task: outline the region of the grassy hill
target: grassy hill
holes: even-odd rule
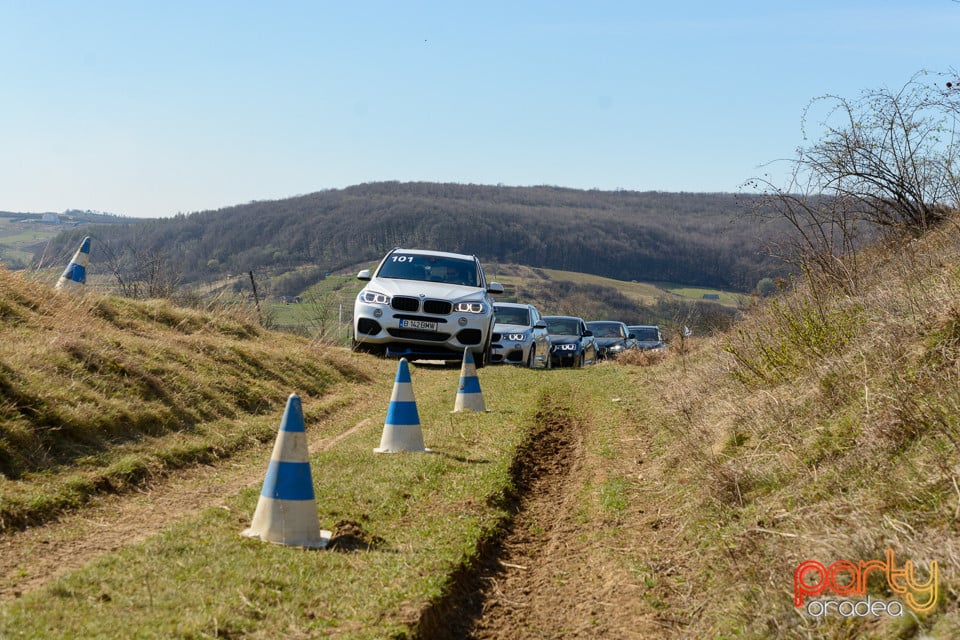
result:
[[[95,241],[104,249],[91,255],[91,263],[107,273],[119,272],[128,283],[152,277],[150,266],[160,261],[178,283],[201,284],[254,271],[260,279],[288,274],[286,295],[295,294],[317,281],[324,272],[338,272],[358,262],[379,260],[392,247],[429,248],[475,254],[486,264],[501,263],[592,274],[627,281],[660,281],[749,293],[761,279],[787,275],[786,264],[770,255],[768,243],[789,231],[780,220],[759,224],[760,198],[743,194],[707,194],[581,190],[546,187],[506,187],[454,184],[384,182],[359,185],[274,201],[265,201],[162,219],[107,226],[93,231]],[[79,232],[58,237],[51,248],[59,252],[79,243]]]
[[[960,552],[958,466],[960,451],[960,227],[952,223],[916,241],[864,252],[858,288],[842,292],[815,281],[751,309],[726,332],[674,341],[665,360],[610,363],[577,371],[486,367],[479,373],[489,413],[450,414],[460,373],[450,368],[415,365],[412,375],[425,441],[435,454],[375,456],[397,364],[260,327],[254,319],[101,296],[69,297],[0,270],[0,568],[0,637],[311,637],[476,637],[955,638],[960,632]],[[253,512],[284,400],[292,390],[302,394],[321,526],[334,532],[334,549],[308,553],[239,537]],[[835,575],[839,588],[814,595],[809,572],[798,608],[794,573],[806,561],[849,563]],[[869,599],[888,613],[843,616],[837,602]],[[896,570],[911,562],[913,587],[875,567],[892,560]],[[861,587],[846,584],[862,563],[873,563]],[[819,617],[809,603],[834,600],[833,611]],[[526,274],[505,266],[497,276],[505,280]]]

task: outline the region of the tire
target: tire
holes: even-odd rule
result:
[[[584,367],[584,354],[581,352],[578,357],[574,363],[573,367],[579,369]]]
[[[477,369],[483,368],[489,361],[492,342],[493,320],[492,319],[487,331],[487,340],[481,352],[474,355],[475,365]]]
[[[478,354],[474,354],[475,368],[479,369],[484,367],[488,361],[489,357],[490,345],[488,344],[486,348]]]
[[[535,365],[536,357],[536,344],[531,345],[531,346],[527,361],[527,368],[533,369]]]

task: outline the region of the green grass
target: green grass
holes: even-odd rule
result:
[[[709,288],[692,287],[667,283],[658,283],[664,290],[676,296],[693,301],[714,302],[725,306],[737,308],[744,307],[751,297],[741,293]],[[705,296],[719,296],[716,300],[705,298]]]
[[[624,281],[587,274],[549,269],[542,270],[552,280],[573,282],[577,284],[612,287],[618,290],[626,296],[637,302],[647,305],[655,304],[658,298],[664,296],[664,290],[655,284],[635,281]]]
[[[0,609],[0,637],[19,638],[69,637],[124,638],[197,637],[240,634],[252,638],[268,638],[287,633],[373,638],[405,633],[419,609],[443,593],[448,575],[457,567],[470,561],[482,539],[493,534],[509,515],[498,497],[511,490],[510,466],[513,454],[532,427],[541,373],[509,367],[483,369],[484,394],[494,408],[485,414],[451,413],[459,374],[455,369],[413,368],[413,387],[426,390],[417,399],[425,443],[436,453],[412,454],[373,454],[382,432],[382,416],[331,449],[313,456],[311,462],[321,527],[333,530],[340,521],[356,522],[374,543],[369,549],[307,551],[264,543],[239,536],[259,501],[258,487],[225,499],[225,508],[215,508],[173,526],[144,543],[124,549],[67,576]]]

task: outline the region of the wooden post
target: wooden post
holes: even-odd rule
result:
[[[249,273],[249,277],[251,282],[259,323],[263,325],[262,319],[259,299],[256,285],[252,269]]]

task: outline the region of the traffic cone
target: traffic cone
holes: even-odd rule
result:
[[[465,348],[461,374],[455,404],[454,412],[469,411],[482,412],[486,411],[484,399],[481,390],[472,353],[469,348]]]
[[[320,530],[311,472],[308,456],[308,449],[300,397],[292,393],[288,399],[257,506],[250,527],[241,533],[245,536],[283,545],[316,548],[326,547],[332,535],[331,531]]]
[[[90,242],[90,236],[84,238],[79,248],[75,253],[55,285],[55,289],[78,290],[82,289],[86,280],[86,270],[89,262]]]
[[[425,452],[430,451],[424,446],[418,412],[412,388],[408,362],[405,358],[400,358],[394,386],[379,447],[373,450],[377,453],[412,452]]]

